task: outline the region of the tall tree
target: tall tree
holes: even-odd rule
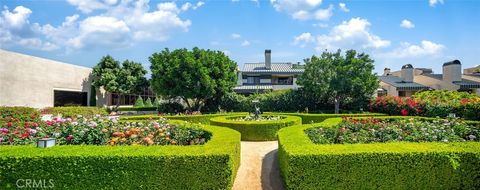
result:
[[[98,88],[103,87],[107,92],[120,94],[120,96],[132,93],[138,92],[146,87],[148,87],[148,83],[145,77],[146,71],[141,64],[131,61],[125,60],[120,67],[120,62],[116,60],[109,55],[103,57],[97,65],[93,69],[92,73],[94,77],[93,80],[92,85]],[[120,99],[116,105],[115,110],[117,110],[120,104]]]
[[[236,83],[236,63],[233,61],[221,51],[216,51],[200,49],[195,47],[190,51],[186,49],[177,49],[173,51],[166,49],[149,57],[151,64],[152,79],[151,80],[153,90],[160,95],[169,98],[181,97],[185,102],[190,111],[196,110],[200,111],[207,101],[225,94],[231,92]]]
[[[335,104],[335,113],[339,113],[340,105],[349,100],[361,98],[370,98],[378,87],[379,83],[377,78],[373,72],[374,66],[374,60],[370,59],[369,55],[364,53],[357,54],[356,50],[349,50],[345,52],[345,56],[342,57],[341,50],[336,51],[338,52],[332,53],[326,51],[319,57],[313,56],[309,59],[305,59],[305,71],[298,80],[298,84],[303,86],[306,91],[317,97],[329,100],[331,102]]]

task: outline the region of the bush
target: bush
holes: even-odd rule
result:
[[[302,118],[302,123],[305,124],[319,123],[329,118],[342,117],[366,117],[381,116],[385,116],[385,114],[373,113],[352,114],[317,114],[297,113],[282,113],[282,115],[290,115],[297,116]]]
[[[104,116],[109,114],[105,108],[97,107],[49,107],[51,108],[46,108],[42,110],[42,113],[47,114],[51,114],[55,116],[60,115],[64,118],[75,118],[79,115],[86,117],[93,117],[97,115]]]
[[[211,140],[203,146],[104,146],[82,145],[56,146],[44,149],[40,149],[33,146],[0,146],[0,189],[6,189],[15,188],[17,179],[33,179],[37,180],[46,179],[48,186],[50,178],[54,182],[54,189],[137,189],[141,188],[150,189],[231,189],[240,162],[240,134],[233,130],[220,127],[206,126],[204,129],[213,135]]]
[[[156,107],[120,107],[119,106],[118,111],[157,111],[158,108]]]
[[[158,111],[161,113],[181,113],[185,111],[185,107],[181,104],[177,102],[172,102],[168,101],[170,102],[165,102],[160,104],[158,107]]]
[[[149,96],[145,102],[144,107],[153,107],[152,101],[151,100]]]
[[[2,123],[13,122],[36,122],[40,120],[40,116],[38,112],[35,108],[23,107],[0,107],[0,127]]]
[[[134,106],[132,107],[145,107],[143,99],[140,95],[136,100]]]
[[[293,116],[279,115],[280,117],[284,117],[280,120],[268,121],[237,121],[233,119],[239,118],[245,116],[225,116],[215,117],[209,120],[211,125],[227,127],[235,130],[241,132],[241,139],[245,141],[262,141],[277,140],[277,131],[282,128],[294,125],[300,125],[302,121],[301,117]]]
[[[335,126],[341,122],[341,118],[330,118],[319,124],[296,126],[281,129],[278,133],[279,141],[279,161],[282,175],[286,185],[287,189],[480,189],[480,143],[476,142],[452,143],[411,143],[403,142],[360,144],[340,144],[328,145],[314,144],[303,131],[307,129],[320,126],[324,127]]]
[[[463,92],[440,90],[433,91],[427,91],[416,93],[413,98],[407,98],[387,96],[377,97],[376,99],[372,99],[370,105],[370,111],[375,112],[386,113],[390,115],[407,115],[433,117],[447,117],[450,113],[454,113],[459,117],[469,120],[480,120],[480,101],[480,96]]]
[[[229,116],[238,115],[244,115],[248,113],[242,112],[238,112],[234,113],[226,113],[210,114],[190,115],[173,115],[169,116],[155,115],[149,115],[129,116],[122,116],[119,121],[136,121],[147,120],[158,119],[162,117],[163,117],[170,120],[178,120],[185,121],[193,123],[210,124],[210,119],[215,117],[224,116],[231,115]]]

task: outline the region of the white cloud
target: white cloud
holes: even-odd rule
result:
[[[232,53],[228,50],[224,50],[222,51],[225,55],[230,56],[231,54]]]
[[[233,39],[237,39],[241,38],[241,35],[236,33],[232,33],[231,36]]]
[[[400,27],[410,29],[415,27],[415,25],[410,21],[405,19],[403,20],[402,21],[400,25]]]
[[[329,25],[324,23],[316,23],[312,24],[313,27],[328,28]]]
[[[306,32],[307,33],[303,33],[298,36],[296,36],[295,35],[294,40],[293,44],[295,45],[298,45],[303,48],[305,47],[307,43],[313,42],[315,41],[315,37],[310,33]]]
[[[67,0],[68,3],[72,5],[77,7],[77,9],[84,13],[90,13],[95,10],[106,9],[110,8],[108,7],[115,4],[118,2],[115,0],[103,0],[105,1],[97,0]]]
[[[332,15],[333,6],[329,6],[329,8],[325,9],[317,9],[321,4],[323,0],[271,0],[270,2],[275,9],[280,12],[284,12],[290,15],[293,19],[302,20],[316,19],[323,20],[328,20]]]
[[[342,10],[344,12],[349,12],[350,11],[346,6],[346,4],[341,2],[340,4],[339,2],[339,6],[340,10]]]
[[[320,9],[315,12],[315,19],[320,20],[326,21],[330,19],[330,17],[334,14],[332,13],[333,9],[333,5],[328,5],[330,6],[326,9]]]
[[[435,7],[436,4],[444,4],[444,0],[429,0],[429,4],[431,7]]]
[[[249,46],[250,44],[250,42],[246,40],[244,40],[241,44],[241,46]]]
[[[21,6],[17,7],[10,12],[6,7],[0,16],[0,40],[1,46],[7,46],[16,45],[45,50],[50,50],[62,48],[68,51],[79,49],[88,49],[94,47],[120,48],[132,46],[137,42],[145,40],[154,41],[164,41],[170,39],[171,36],[179,32],[186,32],[191,25],[191,21],[180,17],[183,12],[196,9],[204,5],[204,1],[200,1],[194,4],[189,3],[185,3],[178,8],[176,2],[166,2],[158,3],[152,11],[147,0],[130,1],[126,0],[121,1],[113,0],[69,0],[68,2],[84,13],[92,14],[82,18],[78,15],[67,16],[62,24],[57,26],[53,26],[49,24],[30,23],[28,17],[33,12],[29,9]]]
[[[383,39],[376,35],[371,33],[369,30],[370,23],[366,19],[358,18],[353,18],[348,21],[344,21],[340,24],[336,26],[327,34],[319,35],[316,37],[317,49],[318,51],[322,51],[326,49],[331,50],[335,50],[339,48],[346,49],[376,49],[390,46],[390,41]]]
[[[408,58],[412,57],[433,56],[439,56],[445,48],[445,46],[441,44],[436,43],[426,40],[422,40],[420,45],[416,45],[404,42],[405,43],[401,43],[401,47],[382,55],[382,56],[386,57],[397,58]]]

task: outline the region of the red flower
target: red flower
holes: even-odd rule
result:
[[[402,109],[401,112],[402,117],[403,116],[407,116],[408,115],[408,111],[406,109]]]
[[[28,136],[30,135],[27,133],[23,134],[22,133],[21,138],[29,137]]]
[[[13,123],[12,125],[12,122],[8,122],[7,125],[8,127],[12,127]]]
[[[32,125],[34,127],[38,127],[38,125],[35,121]]]
[[[67,141],[71,141],[73,137],[72,135],[68,135],[66,139]]]

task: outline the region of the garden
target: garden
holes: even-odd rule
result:
[[[417,93],[412,97],[372,97],[379,84],[373,72],[373,61],[365,54],[349,50],[342,56],[341,52],[323,54],[306,60],[305,73],[299,80],[302,89],[259,93],[246,96],[232,92],[235,81],[235,63],[221,52],[195,48],[191,51],[184,49],[171,51],[167,49],[150,57],[152,78],[148,80],[144,77],[146,72],[140,64],[126,60],[122,64],[106,55],[94,69],[94,87],[121,94],[129,94],[145,84],[153,89],[162,99],[137,99],[136,106],[125,108],[117,104],[110,107],[58,107],[38,109],[25,107],[0,107],[0,189],[15,189],[19,179],[28,179],[44,188],[69,189],[235,189],[237,174],[249,169],[252,160],[244,159],[242,145],[245,141],[260,146],[263,141],[275,142],[278,148],[255,160],[263,164],[269,159],[278,166],[279,170],[269,169],[281,176],[277,185],[289,189],[480,189],[480,96],[461,92],[432,90]],[[121,110],[141,113],[136,115],[120,115]],[[263,188],[264,173],[256,175]],[[268,170],[269,166],[261,165],[255,169]],[[141,114],[152,110],[155,114]]]

